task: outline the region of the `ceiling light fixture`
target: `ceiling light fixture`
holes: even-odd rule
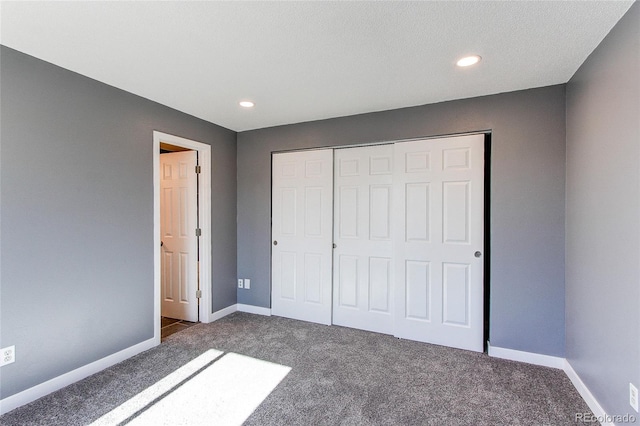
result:
[[[482,59],[480,56],[476,55],[471,55],[473,56],[467,56],[462,58],[457,61],[457,66],[461,67],[465,67],[473,65],[477,63]]]
[[[254,102],[248,101],[241,101],[240,100],[239,105],[245,108],[250,108],[255,106]]]

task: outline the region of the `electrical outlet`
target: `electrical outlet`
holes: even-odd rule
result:
[[[238,288],[242,288],[244,287],[243,283],[243,279],[238,279]]]
[[[15,362],[15,346],[14,345],[1,349],[0,367]]]
[[[244,288],[246,289],[250,289],[250,279],[244,279]]]
[[[635,410],[637,412],[639,411],[638,390],[632,383],[629,383],[629,400],[630,404]]]

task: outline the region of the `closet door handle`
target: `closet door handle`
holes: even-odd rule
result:
[[[273,243],[274,246],[278,244],[278,243],[275,239]]]

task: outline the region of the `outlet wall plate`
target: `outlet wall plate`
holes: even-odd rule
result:
[[[639,410],[638,391],[637,387],[634,386],[633,383],[629,383],[629,387],[630,391],[629,392],[630,404],[635,411],[638,412]]]
[[[244,288],[243,279],[238,279],[238,288]]]
[[[244,279],[244,288],[246,289],[250,289],[250,279]]]
[[[7,347],[0,350],[0,367],[15,362],[15,345],[14,345]]]

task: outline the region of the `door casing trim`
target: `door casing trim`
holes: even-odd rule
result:
[[[164,142],[173,145],[191,149],[198,152],[198,162],[201,167],[199,183],[199,202],[198,213],[201,232],[199,247],[199,273],[201,296],[199,306],[199,316],[200,322],[206,323],[210,322],[212,293],[211,224],[211,146],[207,144],[153,130],[153,184],[154,236],[153,240],[154,272],[154,341],[156,345],[160,344],[161,338],[160,326],[161,308],[160,299],[161,295],[160,216],[160,143]]]

